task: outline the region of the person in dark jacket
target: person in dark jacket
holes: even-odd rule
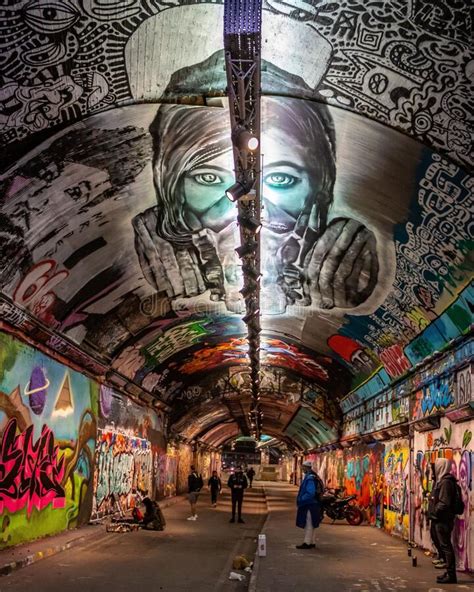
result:
[[[438,583],[457,583],[455,554],[451,539],[454,526],[455,515],[454,508],[456,496],[456,479],[451,473],[451,460],[443,458],[438,458],[435,462],[435,485],[432,491],[429,503],[429,517],[432,521],[431,530],[434,544],[439,550],[440,559],[445,561],[446,573],[436,578]]]
[[[153,501],[150,498],[146,497],[142,500],[145,507],[145,513],[143,517],[141,522],[144,528],[148,530],[156,530],[163,531],[166,524],[164,517],[157,503]]]
[[[218,475],[217,471],[213,471],[212,475],[208,481],[208,487],[211,493],[211,502],[214,508],[217,506],[217,498],[222,489],[221,481]]]
[[[255,474],[255,470],[251,466],[247,471],[247,476],[249,483],[249,487],[252,488],[253,478],[254,480]]]
[[[198,517],[196,511],[196,505],[199,493],[203,485],[202,475],[198,474],[194,465],[191,465],[191,473],[188,477],[188,499],[190,503],[191,509],[191,516],[186,519],[195,521]]]
[[[238,517],[238,523],[244,523],[242,516],[242,506],[244,494],[244,490],[248,487],[247,479],[242,470],[242,466],[239,466],[234,474],[231,474],[228,481],[228,486],[231,490],[232,508],[232,517],[230,520],[231,524],[235,522],[236,507],[237,507]]]
[[[322,482],[313,470],[311,461],[305,461],[302,465],[302,469],[304,473],[304,477],[301,483],[297,497],[297,510],[296,525],[300,528],[304,528],[304,542],[296,547],[298,549],[310,549],[316,547],[313,541],[314,537],[314,531],[320,524],[322,517],[321,504],[318,499],[322,492]]]

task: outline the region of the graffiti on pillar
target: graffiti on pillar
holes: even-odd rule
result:
[[[395,440],[385,443],[384,462],[384,487],[385,491],[384,500],[384,519],[383,523],[384,527],[388,532],[401,535],[404,538],[408,539],[409,517],[409,444],[408,440]]]
[[[442,418],[440,428],[429,432],[415,432],[414,441],[415,452],[414,475],[414,515],[412,519],[414,524],[414,541],[425,548],[432,548],[429,532],[428,505],[428,499],[433,486],[433,479],[431,464],[438,458],[447,458],[453,461],[452,473],[457,477],[460,486],[465,506],[464,514],[456,517],[454,543],[458,569],[465,570],[474,570],[474,550],[472,540],[473,533],[472,529],[474,504],[474,453],[472,435],[474,428],[474,421],[453,424],[446,418]]]
[[[98,387],[94,382],[5,333],[0,333],[0,512],[4,518],[0,546],[5,547],[81,525],[89,521],[92,506]]]

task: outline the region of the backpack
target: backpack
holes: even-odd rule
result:
[[[321,502],[324,491],[324,485],[321,479],[318,475],[314,474],[315,486],[315,498],[318,503],[320,503]]]
[[[458,482],[456,480],[455,485],[455,495],[453,504],[453,508],[454,514],[458,515],[462,515],[464,513],[465,507],[465,506],[462,495],[462,491],[460,486]]]

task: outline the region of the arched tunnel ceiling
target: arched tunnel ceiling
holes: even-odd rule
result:
[[[7,301],[51,330],[46,345],[61,352],[62,337],[108,368],[170,406],[171,432],[218,446],[243,430],[250,405],[250,390],[240,295],[241,271],[234,249],[239,243],[235,208],[223,195],[233,180],[229,115],[226,105],[222,47],[222,5],[212,3],[164,5],[154,0],[55,2],[35,0],[2,8],[0,23],[2,47],[0,110],[3,173],[1,177],[0,274],[4,318],[12,323],[20,317],[5,314]],[[467,330],[472,322],[472,131],[468,122],[473,64],[469,51],[470,14],[464,3],[438,2],[427,10],[425,3],[391,0],[383,3],[348,0],[339,3],[271,0],[264,4],[262,90],[263,215],[262,248],[262,397],[263,431],[304,450],[338,439],[339,400],[361,384],[372,390],[390,383]],[[24,332],[32,334],[31,323],[16,323]]]

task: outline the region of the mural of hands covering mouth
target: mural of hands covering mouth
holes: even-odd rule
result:
[[[263,211],[261,253],[263,314],[283,314],[290,304],[324,309],[357,307],[371,295],[376,285],[379,269],[375,235],[363,223],[351,218],[338,217],[330,219],[336,175],[335,133],[330,113],[324,105],[299,99],[262,97],[262,144],[263,164],[261,184]],[[228,311],[241,312],[242,302],[239,292],[242,282],[239,260],[233,249],[239,244],[235,205],[226,198],[225,191],[234,181],[228,110],[209,107],[194,108],[182,105],[161,105],[150,128],[153,141],[153,173],[157,205],[134,218],[137,251],[143,272],[149,283],[158,291],[166,290],[169,297],[188,298],[200,295],[209,290],[211,301],[224,301]],[[264,76],[286,77],[300,86],[305,82],[267,63],[264,67]],[[217,59],[215,54],[205,62],[186,69],[187,76],[203,75]]]

